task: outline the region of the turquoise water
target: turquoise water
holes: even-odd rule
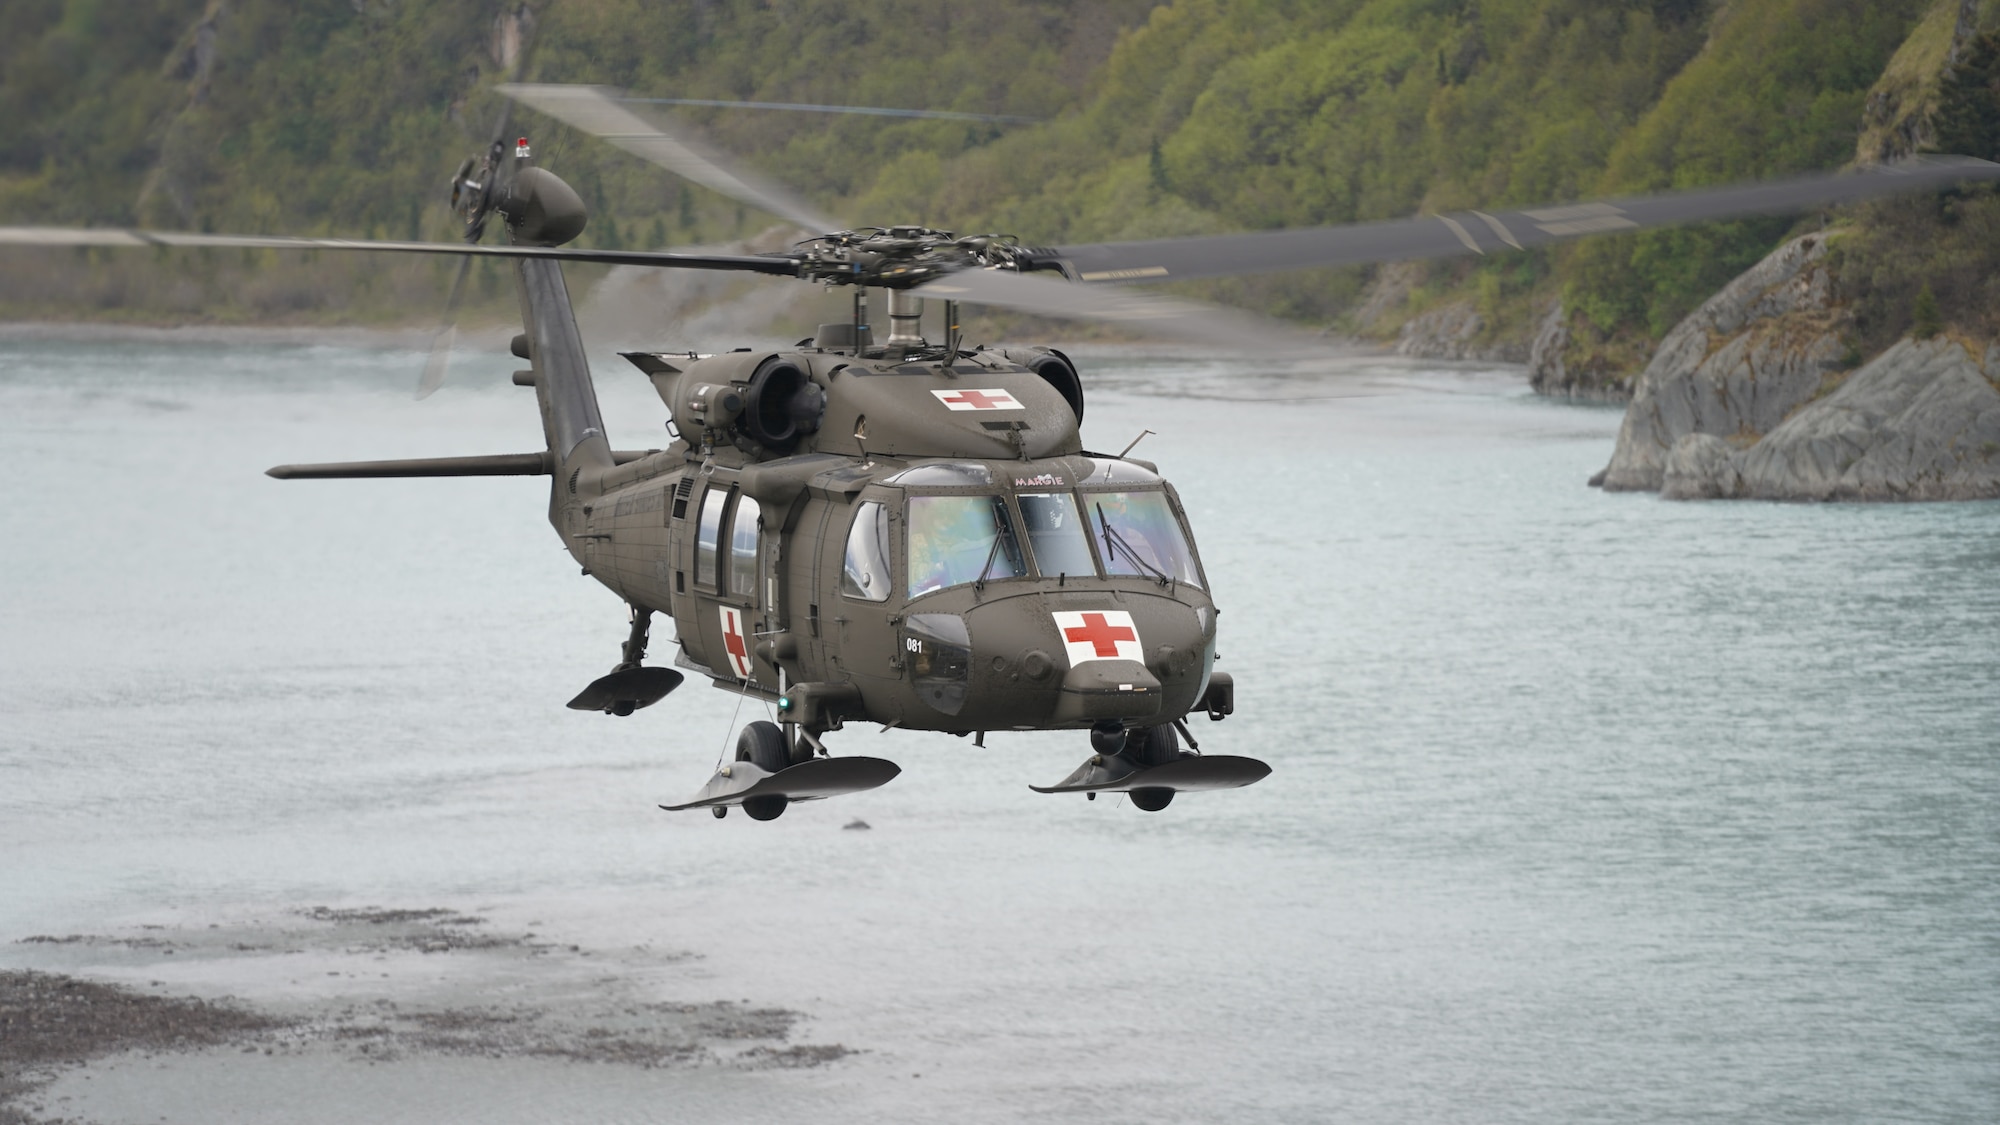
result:
[[[832,748],[894,758],[906,772],[884,790],[792,810],[776,824],[665,815],[654,804],[693,792],[751,708],[696,684],[625,721],[564,711],[562,702],[615,661],[623,607],[573,567],[545,525],[540,481],[272,482],[261,469],[285,461],[531,450],[540,438],[529,391],[506,385],[506,357],[462,361],[462,383],[421,404],[408,399],[420,357],[363,348],[0,341],[0,441],[13,471],[0,508],[0,939],[328,903],[479,906],[497,918],[548,919],[582,944],[649,940],[702,953],[700,974],[646,985],[793,1007],[811,1016],[810,1038],[866,1051],[816,1071],[700,1077],[704,1114],[813,1114],[821,1120],[1990,1121],[2000,1116],[2000,505],[1674,504],[1583,487],[1608,458],[1619,414],[1535,400],[1515,372],[1357,358],[1274,375],[1225,359],[1087,355],[1087,445],[1116,451],[1135,435],[1185,497],[1221,612],[1221,664],[1238,682],[1238,715],[1194,729],[1206,749],[1264,756],[1276,772],[1251,790],[1184,798],[1164,813],[1036,795],[1087,753],[1075,735],[992,736],[984,751],[952,738],[849,727]],[[657,1119],[676,1079],[583,1072],[542,1082],[577,1119]],[[660,445],[661,409],[641,377],[610,356],[598,375],[618,446]],[[39,947],[0,944],[0,964],[33,964]]]

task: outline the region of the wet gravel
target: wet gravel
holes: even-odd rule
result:
[[[287,911],[280,920],[195,929],[147,926],[126,933],[35,935],[14,942],[20,952],[42,951],[68,971],[0,970],[0,1125],[44,1125],[57,1120],[42,1093],[60,1074],[116,1057],[164,1058],[198,1052],[240,1052],[245,1069],[266,1057],[320,1056],[376,1064],[449,1057],[535,1059],[641,1068],[710,1067],[765,1069],[821,1066],[855,1053],[845,1045],[791,1043],[800,1012],[731,1001],[661,1002],[628,989],[613,954],[538,939],[534,933],[495,932],[484,918],[452,910],[314,907]],[[129,977],[135,968],[235,959],[248,966],[309,961],[321,984],[251,1001],[234,996],[163,995],[161,980],[139,985],[91,978],[93,969]],[[421,965],[458,965],[469,971],[466,986],[451,990],[399,989],[382,965],[414,954]],[[523,972],[544,975],[552,987],[482,991],[481,974],[502,974],[516,982]],[[645,952],[644,969],[699,959],[697,954]],[[576,988],[564,970],[602,964],[586,987]]]
[[[284,1028],[285,1021],[230,1004],[193,997],[167,997],[148,995],[126,988],[37,971],[0,971],[0,1125],[23,1125],[43,1119],[31,1116],[17,1103],[52,1078],[56,1069],[102,1056],[131,1051],[183,1051],[215,1046]]]

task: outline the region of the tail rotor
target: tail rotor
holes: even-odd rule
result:
[[[451,179],[449,200],[452,211],[462,221],[464,242],[476,246],[482,238],[489,218],[513,186],[517,162],[529,157],[526,138],[519,139],[511,148],[507,143],[515,100],[504,97],[492,138],[483,156],[465,158]],[[443,385],[448,375],[450,355],[456,339],[456,318],[473,260],[470,254],[461,257],[414,397],[426,399]],[[536,42],[531,21],[508,77],[508,86],[517,83],[526,72]]]

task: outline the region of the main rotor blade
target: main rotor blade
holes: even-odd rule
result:
[[[1584,236],[1696,222],[1785,213],[1899,192],[1940,189],[1959,182],[2000,180],[2000,164],[1964,156],[1925,156],[1845,174],[1826,174],[1714,189],[1496,212],[1467,211],[1389,222],[1151,241],[1092,244],[1056,248],[1051,252],[1078,281],[1103,282],[1211,277],[1392,260],[1433,258],[1523,249]]]
[[[894,117],[903,118],[952,120],[1006,124],[1033,124],[1042,122],[1041,118],[1013,115],[986,114],[952,111],[814,104],[705,99],[636,97],[628,95],[615,99],[623,104],[653,104],[713,108],[724,108]]]
[[[119,248],[164,247],[265,249],[301,251],[325,250],[460,255],[506,258],[538,258],[603,264],[750,272],[787,277],[797,276],[797,260],[786,256],[690,254],[656,251],[621,251],[557,247],[382,241],[276,236],[245,236],[113,228],[22,227],[0,227],[0,245],[55,247],[97,246]]]
[[[724,158],[708,153],[686,138],[673,136],[619,104],[616,91],[594,86],[509,84],[498,87],[500,92],[575,128],[601,138],[637,156],[720,193],[784,218],[815,234],[844,229],[843,225],[820,213],[779,186],[727,167]]]
[[[1325,349],[1324,341],[1280,323],[1247,312],[1115,286],[1085,286],[1054,279],[999,270],[971,269],[948,274],[912,290],[920,296],[1015,309],[1060,318],[1111,322],[1142,333],[1266,354],[1295,354]]]

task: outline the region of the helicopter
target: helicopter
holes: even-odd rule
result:
[[[900,768],[882,758],[830,755],[826,738],[852,721],[984,739],[994,731],[1069,730],[1089,735],[1090,756],[1042,793],[1124,793],[1139,810],[1160,812],[1180,793],[1247,787],[1272,772],[1257,758],[1202,753],[1187,720],[1234,712],[1234,679],[1215,667],[1218,610],[1183,504],[1154,462],[1083,447],[1084,376],[1069,355],[1049,346],[967,346],[957,316],[962,303],[1113,322],[1132,330],[1263,352],[1311,347],[1304,334],[1234,311],[1133,289],[1128,284],[1379,261],[1512,252],[1597,234],[1806,208],[2000,178],[2000,164],[1938,155],[1863,170],[1681,193],[1309,229],[1072,246],[1035,246],[1005,234],[960,235],[924,226],[847,227],[633,110],[617,91],[595,86],[503,84],[507,98],[816,234],[779,253],[719,254],[569,248],[589,220],[581,198],[502,123],[485,153],[461,164],[450,185],[464,243],[362,241],[127,230],[0,227],[0,244],[325,249],[464,255],[419,397],[443,382],[453,309],[474,256],[512,259],[522,325],[509,350],[527,364],[512,380],[536,393],[544,448],[516,454],[274,466],[276,479],[522,475],[551,477],[548,519],[581,571],[627,602],[631,625],[614,666],[570,699],[569,708],[625,717],[661,701],[693,675],[771,706],[777,719],[744,726],[733,755],[691,798],[662,808],[777,819],[791,803],[868,790],[893,780]],[[666,449],[612,449],[562,269],[565,262],[747,272],[850,288],[852,314],[785,349],[619,353],[653,384],[671,418]],[[656,614],[674,623],[674,668],[646,663]],[[924,329],[926,300],[942,303],[942,330],[934,341]],[[887,333],[877,339],[870,291],[883,291]],[[506,244],[478,241],[498,216]]]

